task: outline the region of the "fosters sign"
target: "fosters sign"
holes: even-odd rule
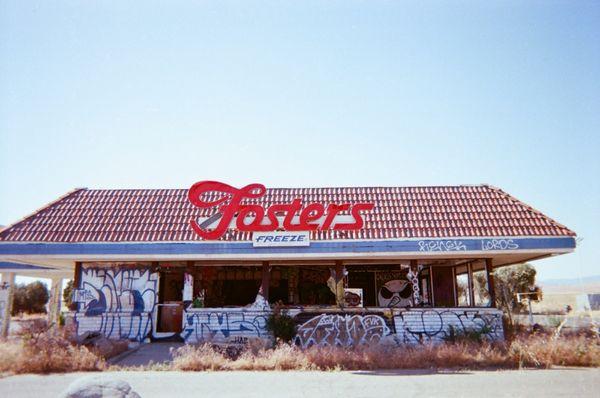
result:
[[[363,228],[364,222],[361,212],[373,210],[374,203],[304,203],[299,197],[288,203],[275,203],[266,208],[255,202],[266,194],[266,187],[261,184],[250,184],[240,189],[215,181],[202,181],[193,185],[188,192],[188,198],[193,205],[201,209],[215,208],[215,213],[209,217],[193,219],[189,222],[194,231],[205,240],[215,240],[221,238],[228,229],[235,228],[240,231],[253,232],[253,245],[258,247],[263,246],[309,246],[309,231],[326,230],[357,230]]]

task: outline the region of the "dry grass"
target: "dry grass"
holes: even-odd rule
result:
[[[135,370],[229,371],[242,370],[298,370],[302,371],[317,370],[358,370],[427,368],[450,369],[494,369],[547,368],[554,366],[579,366],[600,367],[600,340],[591,334],[568,335],[554,338],[552,333],[541,333],[533,334],[519,333],[509,342],[492,343],[463,340],[434,345],[408,346],[372,345],[349,349],[333,347],[313,347],[303,350],[288,344],[279,344],[273,348],[266,346],[262,340],[252,340],[245,348],[238,350],[210,345],[187,345],[175,350],[173,364],[155,364]],[[42,373],[103,370],[108,368],[100,352],[73,344],[68,328],[49,328],[41,326],[37,329],[33,325],[20,339],[0,341],[0,372],[21,373]],[[111,370],[119,369],[112,365]]]
[[[511,342],[508,348],[508,354],[517,367],[549,368],[553,366],[575,366],[600,367],[600,341],[596,338],[584,335],[569,335],[562,337],[554,338],[549,335],[540,334],[532,337],[519,336]]]
[[[441,368],[480,369],[515,369],[524,367],[539,368],[548,368],[554,366],[600,366],[600,345],[597,338],[585,336],[569,336],[556,339],[545,335],[521,336],[510,343],[480,343],[466,341],[433,345],[393,347],[380,345],[364,346],[351,349],[332,347],[315,347],[305,350],[286,344],[281,344],[272,349],[251,347],[240,354],[232,356],[220,349],[207,344],[196,346],[189,345],[182,347],[174,352],[173,370],[196,371],[209,370],[216,371],[253,370],[362,370],[389,369]]]
[[[105,361],[101,356],[85,347],[74,344],[70,339],[71,331],[65,328],[49,328],[42,324],[34,324],[27,329],[19,339],[0,341],[0,372],[18,373],[40,373],[86,371],[101,370],[105,368]]]

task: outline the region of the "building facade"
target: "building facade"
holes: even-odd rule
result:
[[[499,189],[489,186],[308,188],[267,188],[257,183],[239,189],[215,181],[202,181],[187,189],[109,190],[77,189],[0,232],[0,261],[17,266],[35,265],[48,272],[70,272],[75,280],[74,317],[79,334],[98,331],[109,337],[141,341],[179,338],[189,343],[204,342],[242,344],[251,338],[271,338],[265,324],[274,306],[287,312],[299,326],[294,342],[303,348],[314,344],[350,346],[363,343],[384,341],[413,344],[443,340],[456,333],[475,330],[491,339],[503,339],[502,313],[494,307],[493,273],[496,268],[570,252],[575,249],[575,233]]]

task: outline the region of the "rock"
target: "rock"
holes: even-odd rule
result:
[[[141,398],[139,394],[132,390],[131,386],[125,381],[107,376],[86,376],[78,379],[71,383],[61,396],[64,398]]]
[[[103,336],[101,336],[101,337],[94,341],[92,345],[92,347],[96,348],[100,355],[106,358],[111,356],[112,352],[113,354],[113,349],[114,343],[108,339]]]

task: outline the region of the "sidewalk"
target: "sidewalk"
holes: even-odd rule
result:
[[[576,368],[559,368],[548,370],[466,371],[404,370],[349,372],[174,372],[127,372],[75,373],[44,375],[18,375],[0,379],[0,391],[2,396],[20,398],[38,398],[42,396],[58,396],[73,380],[98,374],[128,382],[142,398],[167,397],[221,397],[244,398],[278,398],[283,396],[292,398],[373,397],[381,398],[414,397],[471,397],[475,398],[528,397],[553,397],[578,398],[597,397],[600,389],[600,369]]]
[[[172,360],[171,350],[181,347],[184,344],[180,342],[155,342],[143,344],[138,348],[133,350],[109,362],[113,365],[128,367],[131,366],[145,366],[151,363],[159,364],[160,363],[171,362]]]

